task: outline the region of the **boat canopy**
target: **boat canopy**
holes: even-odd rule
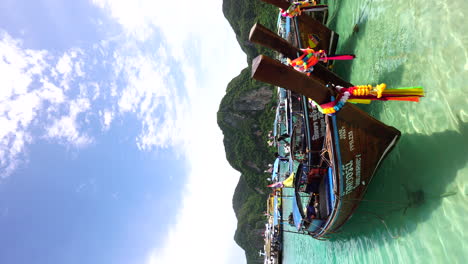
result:
[[[280,102],[285,101],[283,100],[287,99],[287,93],[286,89],[282,88],[279,87],[278,90],[279,99],[277,100]]]
[[[287,121],[287,107],[286,109],[287,102],[286,98],[280,99],[276,109],[274,124],[273,131],[273,135],[275,138],[286,133],[287,133],[287,125],[286,127]],[[281,96],[282,92],[280,92],[280,97],[283,97]]]
[[[285,117],[286,131],[289,136],[290,135],[292,134],[293,120],[292,121],[291,107],[290,100],[284,100],[286,101],[285,105],[286,113]]]
[[[279,166],[280,160],[281,159],[277,158],[274,163],[273,165],[272,178],[272,179],[274,182],[279,181],[279,177],[278,179],[279,173]]]
[[[276,196],[274,198],[274,203],[273,224],[274,226],[278,225],[278,220],[280,216],[280,213],[278,209],[278,199],[280,199],[280,197]]]
[[[279,113],[279,105],[276,109],[274,124],[273,131],[273,136],[276,137],[277,137],[278,133],[278,129]]]
[[[273,182],[277,182],[285,180],[289,175],[289,171],[291,170],[291,162],[287,160],[282,160],[278,158],[274,161],[273,166],[272,174],[271,178]]]
[[[294,222],[294,224],[297,230],[300,230],[302,226],[302,223],[303,217],[300,211],[301,210],[298,206],[298,201],[296,195],[293,195],[292,199],[292,210]]]

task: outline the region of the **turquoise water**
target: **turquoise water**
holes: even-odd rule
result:
[[[468,255],[468,115],[468,27],[464,15],[468,10],[468,0],[443,1],[423,0],[392,1],[387,0],[334,0],[329,2],[333,19],[328,24],[341,35],[337,53],[355,53],[358,59],[351,62],[340,62],[335,65],[335,72],[355,84],[373,84],[384,82],[390,87],[398,87],[422,85],[427,93],[420,103],[393,102],[375,103],[365,109],[378,119],[399,129],[402,133],[401,140],[385,161],[370,185],[363,202],[348,223],[330,241],[318,241],[306,236],[286,233],[284,241],[284,263],[467,263]],[[354,24],[358,24],[359,31],[353,33]]]

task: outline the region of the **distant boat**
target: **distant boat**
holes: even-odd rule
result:
[[[279,193],[271,194],[270,195],[267,200],[267,209],[268,221],[265,226],[264,237],[265,244],[263,253],[259,255],[264,257],[264,263],[281,263],[282,257],[282,229],[282,225],[279,224],[281,217],[280,213],[280,209],[282,205],[281,198],[281,190]]]
[[[307,234],[317,239],[323,239],[336,232],[350,217],[361,201],[369,184],[382,161],[397,142],[401,134],[396,128],[385,125],[350,103],[346,103],[342,109],[333,116],[325,116],[312,107],[308,99],[309,97],[319,104],[330,101],[336,95],[334,91],[326,86],[327,82],[348,87],[353,86],[319,64],[315,65],[313,74],[309,77],[273,59],[261,55],[252,62],[252,78],[290,90],[297,96],[302,112],[302,119],[293,122],[291,134],[291,158],[296,162],[294,186],[295,192],[293,199],[293,212],[294,224],[300,233]],[[257,24],[252,28],[250,40],[277,50],[289,57],[297,56],[298,48],[292,46],[272,32]],[[290,100],[289,105],[295,104]]]

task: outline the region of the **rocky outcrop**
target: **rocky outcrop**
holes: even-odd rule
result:
[[[232,127],[236,127],[246,119],[246,117],[240,114],[236,113],[231,113],[227,115],[225,115],[224,121],[229,125]]]
[[[248,92],[242,95],[238,98],[233,106],[234,110],[239,111],[259,111],[264,110],[267,104],[271,102],[273,94],[271,87],[263,86],[258,89]]]
[[[266,145],[267,135],[261,131],[271,131],[275,112],[274,107],[276,100],[273,86],[251,80],[249,67],[228,84],[227,92],[221,102],[218,113],[218,124],[224,135],[224,143],[227,159],[233,168],[241,172],[241,178],[235,192],[233,200],[234,208],[238,221],[235,240],[246,252],[248,263],[256,263],[262,259],[258,257],[258,251],[263,249],[263,238],[256,231],[263,230],[265,220],[262,213],[265,209],[266,196],[268,192],[266,178],[261,168],[265,168],[275,153]]]
[[[248,161],[247,160],[246,165],[260,173],[261,171],[260,167],[259,169],[257,165],[257,164],[254,163],[250,161]]]

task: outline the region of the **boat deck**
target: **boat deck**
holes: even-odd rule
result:
[[[323,177],[320,184],[319,191],[319,204],[318,208],[319,212],[318,218],[323,219],[327,218],[329,216],[330,212],[328,204],[329,204],[329,190],[327,177]]]

